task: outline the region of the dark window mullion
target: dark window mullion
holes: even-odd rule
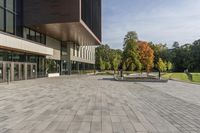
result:
[[[3,8],[4,12],[3,10],[4,14],[4,30],[2,31],[6,32],[6,0],[4,0],[4,10]]]
[[[14,18],[13,24],[13,26],[14,30],[13,32],[16,36],[16,22],[17,24],[16,19],[17,14],[16,11],[16,2],[17,1],[13,0],[13,13],[14,11],[13,18],[14,16],[13,20]]]

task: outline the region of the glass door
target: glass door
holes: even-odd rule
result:
[[[20,64],[20,80],[25,80],[25,65],[24,64]]]
[[[61,75],[67,75],[68,73],[68,63],[66,61],[62,61],[61,66]]]
[[[9,81],[10,83],[11,79],[11,63],[5,63],[5,69],[3,71],[4,74],[5,72],[3,80],[4,82],[8,82]]]
[[[36,78],[37,77],[36,70],[37,66],[36,68],[36,64],[33,64],[32,67],[32,78]]]
[[[19,64],[14,64],[14,80],[17,81],[19,80]]]
[[[31,64],[27,64],[27,79],[31,79],[32,78],[31,73],[32,72],[31,69]]]
[[[0,82],[3,82],[3,63],[0,63]]]

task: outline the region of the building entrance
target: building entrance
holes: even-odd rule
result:
[[[28,63],[16,62],[12,62],[0,61],[0,82],[16,81],[21,80],[32,79],[37,78],[37,64],[35,63]]]

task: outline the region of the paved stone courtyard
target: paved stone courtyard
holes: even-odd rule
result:
[[[48,78],[15,82],[8,85],[4,84],[0,84],[0,133],[200,133],[200,86],[196,85],[171,81],[165,84],[161,83],[142,83],[120,82],[112,81],[109,77],[97,76],[66,76],[68,77]]]

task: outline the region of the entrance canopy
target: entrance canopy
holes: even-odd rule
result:
[[[87,26],[82,20],[81,22],[63,23],[44,24],[42,25],[33,26],[31,27],[45,34],[53,37],[60,40],[65,41],[70,41],[78,43],[80,45],[101,45],[101,43],[100,41],[94,34]]]

